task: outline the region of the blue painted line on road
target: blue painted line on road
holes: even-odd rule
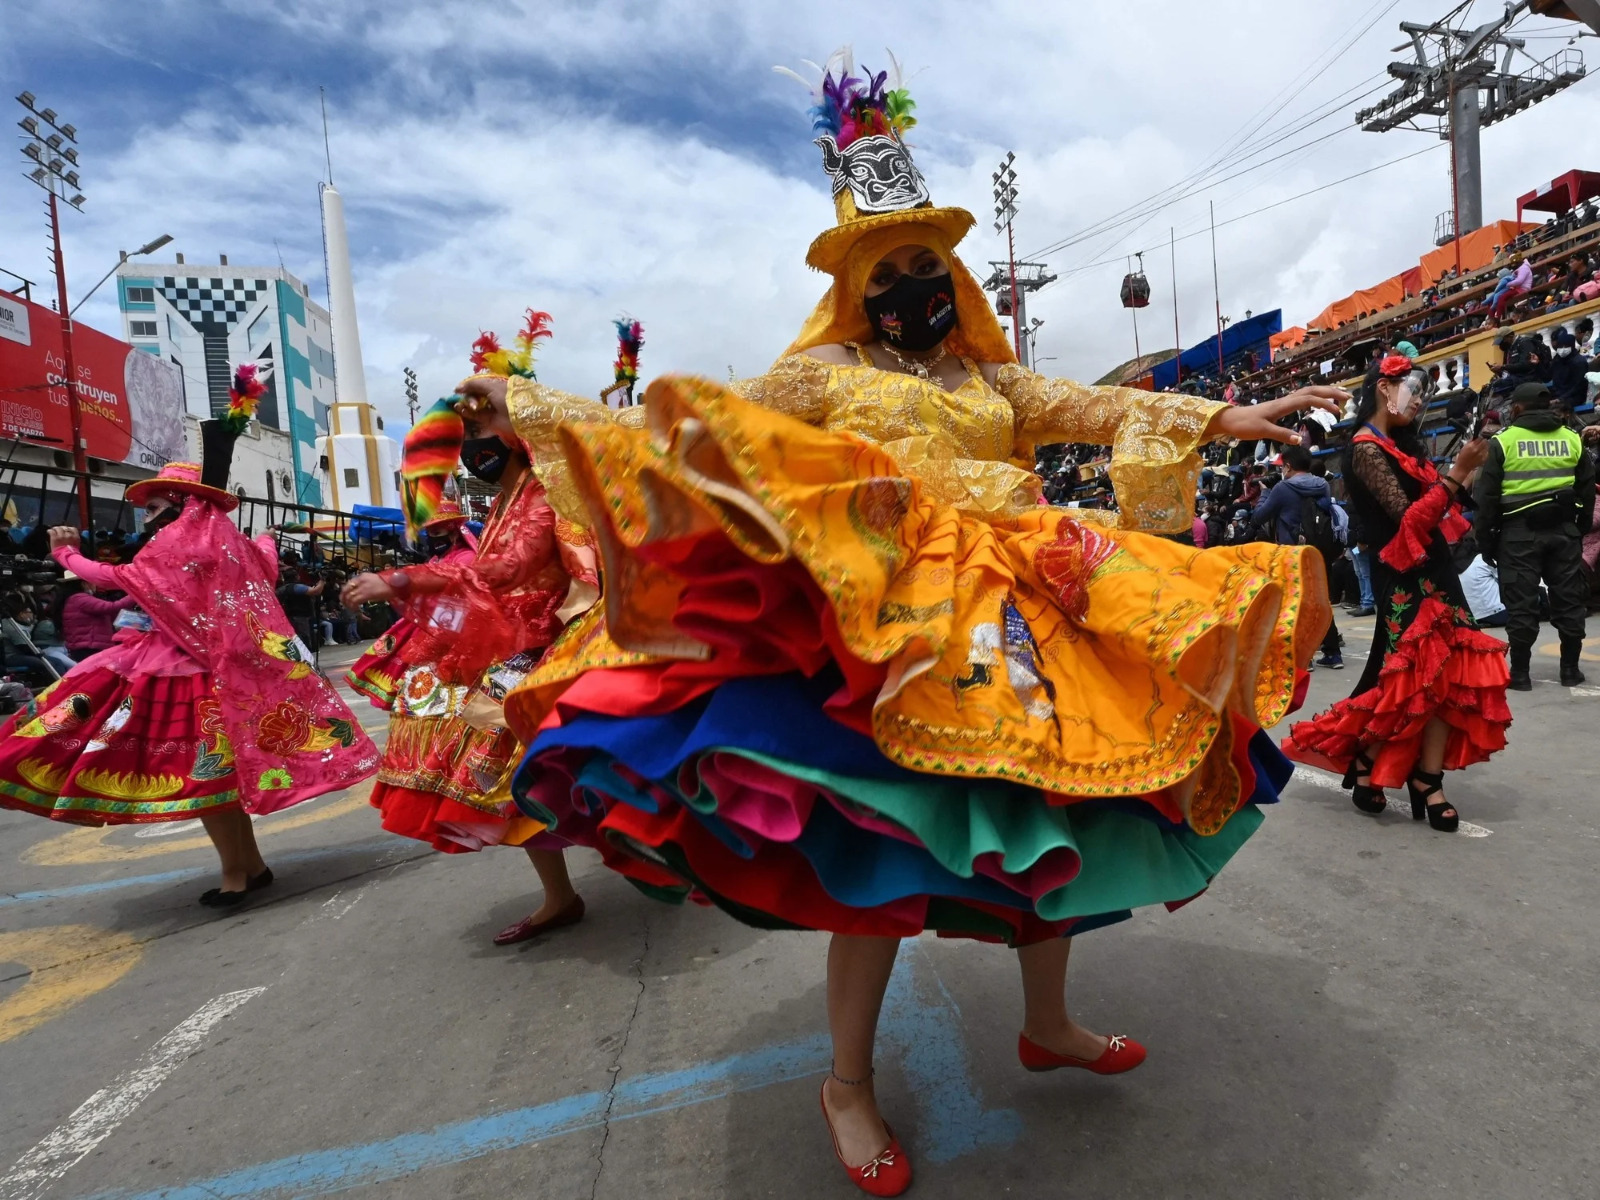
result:
[[[118,1189],[98,1194],[89,1200],[284,1200],[325,1195],[384,1182],[601,1126],[606,1123],[606,1092],[593,1091],[538,1105],[472,1118],[372,1142],[290,1156],[189,1183],[137,1192]],[[922,957],[912,948],[897,965],[886,998],[881,1032],[884,1042],[903,1048],[903,1065],[921,1114],[917,1151],[933,1162],[946,1162],[983,1147],[1011,1143],[1021,1132],[1021,1117],[1013,1110],[984,1111],[969,1073],[959,1010],[935,972],[923,964],[938,1000],[928,1005],[919,996],[912,963]],[[616,1083],[610,1116],[612,1123],[665,1113],[825,1072],[830,1062],[830,1039],[817,1035],[678,1070],[640,1075]]]
[[[915,974],[926,976],[938,993],[936,1003],[924,1003],[915,995],[918,982],[910,969],[896,969],[886,995],[880,1038],[901,1048],[903,1070],[920,1110],[919,1153],[935,1163],[950,1162],[985,1146],[1011,1144],[1022,1134],[1020,1115],[1011,1109],[985,1111],[967,1066],[967,1050],[960,1009],[932,967]]]
[[[85,896],[123,888],[160,885],[216,874],[216,867],[195,867],[97,882],[0,895],[0,908],[20,904]],[[304,850],[273,856],[273,863],[289,864],[314,860],[343,854],[385,849],[397,849],[409,844],[397,841],[384,841]]]

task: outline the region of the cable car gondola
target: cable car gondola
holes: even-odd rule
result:
[[[1151,292],[1150,285],[1142,269],[1142,253],[1140,258],[1140,269],[1126,274],[1122,282],[1120,292],[1121,302],[1124,308],[1143,308],[1149,305]]]

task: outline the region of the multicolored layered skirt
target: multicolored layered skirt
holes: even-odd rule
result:
[[[208,673],[123,676],[90,658],[40,695],[33,711],[18,712],[0,725],[0,805],[78,824],[146,823],[188,819],[240,804],[234,759]]]
[[[507,720],[530,744],[512,787],[520,807],[558,838],[598,849],[607,863],[654,896],[714,903],[753,925],[884,935],[937,931],[1023,943],[1109,923],[1143,904],[1181,905],[1203,891],[1259,824],[1290,768],[1261,730],[1282,718],[1329,616],[1320,573],[1302,548],[1254,545],[1204,550],[1079,522],[1062,509],[983,518],[933,500],[880,446],[773,415],[712,384],[678,379],[652,389],[654,435],[602,424],[562,430],[567,462],[597,526],[607,591],[605,607],[574,624],[506,703]]]

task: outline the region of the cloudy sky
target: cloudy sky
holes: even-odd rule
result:
[[[1400,20],[1434,20],[1447,0],[1305,0],[1264,10],[1258,0],[1077,0],[1053,4],[960,0],[884,5],[715,0],[381,0],[60,0],[6,3],[0,66],[10,96],[25,88],[80,127],[87,211],[66,214],[69,287],[74,300],[126,249],[168,232],[191,262],[283,263],[323,295],[317,183],[325,174],[317,87],[327,88],[334,178],[346,200],[369,394],[389,414],[402,417],[400,368],[417,369],[426,399],[451,389],[479,328],[510,332],[527,305],[551,311],[557,335],[540,360],[545,381],[592,395],[610,380],[611,319],[628,313],[645,323],[644,376],[671,370],[748,374],[762,369],[791,338],[823,287],[802,263],[806,244],[833,218],[798,85],[772,71],[850,44],[869,66],[892,48],[905,66],[920,119],[913,148],[938,203],[966,205],[981,218],[961,253],[979,267],[1005,250],[990,230],[990,171],[1011,150],[1020,175],[1019,255],[1040,252],[1062,279],[1035,297],[1042,370],[1092,379],[1132,354],[1132,324],[1116,298],[1125,254],[1144,248],[1155,301],[1140,323],[1145,350],[1173,342],[1167,232],[1176,227],[1178,298],[1185,344],[1208,335],[1214,319],[1206,205],[1215,202],[1222,310],[1231,316],[1282,306],[1286,325],[1416,262],[1449,200],[1447,153],[1423,133],[1366,134],[1353,127],[1351,107],[1378,99]],[[1600,120],[1600,86],[1587,81],[1484,135],[1486,217],[1513,217],[1516,195],[1587,161]],[[15,171],[0,172],[0,266],[49,285],[41,194]],[[1566,48],[1570,25],[1529,18],[1518,30],[1538,59]],[[1245,214],[1416,151],[1428,152],[1253,216]],[[81,312],[92,325],[121,330],[108,288]],[[1485,21],[1502,6],[1477,0],[1470,17]],[[1137,205],[1157,193],[1175,202],[1148,212]]]

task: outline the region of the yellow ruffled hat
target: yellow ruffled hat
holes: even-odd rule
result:
[[[959,324],[948,340],[952,351],[985,362],[1015,362],[1012,346],[975,277],[954,254],[954,247],[975,225],[973,214],[962,208],[936,206],[902,136],[916,123],[914,104],[901,81],[899,63],[889,54],[890,70],[858,74],[848,47],[833,54],[824,67],[810,66],[821,78],[815,86],[788,68],[777,69],[813,89],[810,113],[834,200],[836,224],[815,238],[807,252],[807,263],[835,280],[786,354],[792,354],[820,344],[870,341],[875,336],[863,308],[864,287],[872,269],[884,254],[906,244],[928,245],[951,265]]]

